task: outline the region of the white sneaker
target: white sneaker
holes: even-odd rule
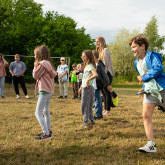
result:
[[[16,95],[16,98],[19,99],[21,97],[18,95]]]
[[[150,141],[148,141],[146,145],[140,148],[139,149],[140,152],[152,153],[156,153],[157,151],[156,144],[154,142]]]
[[[30,98],[28,95],[24,96],[28,99]]]

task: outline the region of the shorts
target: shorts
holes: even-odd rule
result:
[[[165,107],[165,90],[161,90],[163,91],[160,91],[160,93],[162,97],[163,101],[161,103],[159,99],[151,94],[146,95],[145,93],[144,95],[143,104],[148,103],[157,104],[155,105]]]

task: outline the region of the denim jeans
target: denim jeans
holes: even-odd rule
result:
[[[95,89],[95,117],[102,117],[102,101],[100,95],[100,90]]]
[[[39,123],[40,123],[43,133],[48,133],[51,128],[50,114],[49,110],[49,106],[50,100],[53,94],[54,93],[39,93],[39,96],[36,109],[35,114],[36,118],[37,118]]]
[[[0,77],[0,96],[4,96],[4,89],[5,77]]]

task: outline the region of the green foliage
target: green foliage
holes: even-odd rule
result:
[[[122,29],[116,36],[115,41],[110,43],[109,46],[110,51],[111,53],[115,75],[119,81],[132,81],[134,76],[135,69],[134,65],[134,61],[135,59],[131,51],[131,49],[128,43],[131,38],[137,34],[138,34],[138,30],[134,30],[131,34],[128,30],[124,29]]]
[[[149,22],[148,24],[147,22],[147,24],[144,31],[144,35],[148,38],[149,42],[149,49],[147,50],[151,51],[154,51],[159,52],[164,49],[163,44],[165,41],[165,36],[160,36],[158,33],[158,25],[157,20],[155,16],[153,16]]]
[[[81,57],[80,59],[81,54],[84,49],[94,49],[94,40],[91,39],[90,35],[85,34],[85,27],[77,28],[77,24],[72,18],[64,16],[65,15],[60,15],[56,12],[51,12],[49,11],[44,14],[42,8],[42,4],[37,3],[32,0],[1,0],[0,7],[0,49],[2,53],[7,54],[15,54],[17,53],[23,55],[32,56],[34,48],[39,45],[44,44],[48,46],[52,57],[59,57],[63,56],[67,57],[71,57],[71,63],[81,63]],[[28,68],[28,72],[32,72],[33,65],[34,59],[30,59],[26,60],[27,69]],[[31,81],[32,77],[28,74],[27,80]]]

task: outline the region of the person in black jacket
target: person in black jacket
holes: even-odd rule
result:
[[[97,119],[103,118],[102,117],[102,103],[100,95],[100,90],[101,90],[103,94],[104,104],[104,109],[106,110],[110,107],[114,107],[112,100],[112,96],[115,97],[117,97],[117,95],[113,96],[114,94],[114,93],[110,84],[110,82],[109,78],[105,72],[105,66],[102,61],[98,60],[99,58],[99,53],[96,51],[94,50],[92,51],[96,65],[96,71],[98,75],[94,84],[95,92],[95,114],[94,118]],[[106,99],[109,98],[110,98],[110,100]]]

